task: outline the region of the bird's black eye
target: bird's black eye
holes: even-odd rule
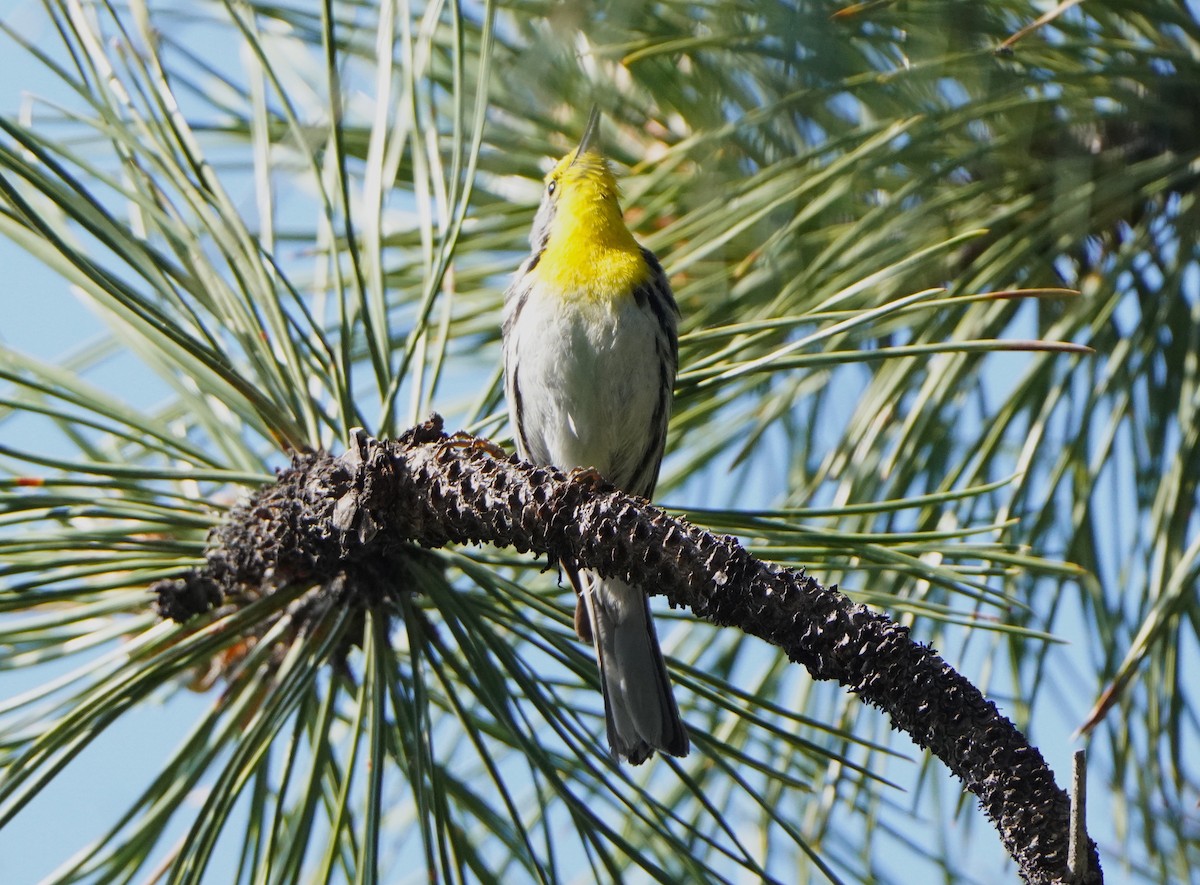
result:
[[[551,180],[547,186],[547,193],[550,195],[554,195],[556,188],[556,180]]]

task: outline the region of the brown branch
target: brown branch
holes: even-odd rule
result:
[[[411,543],[434,548],[450,543],[487,542],[573,562],[663,593],[673,606],[684,606],[717,625],[734,627],[772,643],[819,680],[834,680],[890,715],[894,726],[939,757],[977,798],[1028,883],[1068,882],[1070,804],[1039,751],[976,688],[927,646],[912,641],[906,629],[802,573],[755,560],[734,538],[714,536],[639,499],[590,480],[506,458],[491,444],[469,437],[446,437],[437,416],[394,441],[378,441],[359,434],[350,452],[338,458],[322,453],[298,457],[277,483],[258,492],[212,534],[207,568],[182,580],[156,585],[163,615],[181,620],[228,597],[254,596],[293,580],[335,584],[341,592],[371,594],[412,554]],[[1095,843],[1087,842],[1086,883],[1103,882]]]

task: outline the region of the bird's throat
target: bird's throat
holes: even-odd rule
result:
[[[636,241],[625,225],[614,199],[593,198],[560,204],[551,233],[537,267],[539,279],[562,293],[564,297],[609,302],[632,296],[635,289],[649,277],[649,268]]]

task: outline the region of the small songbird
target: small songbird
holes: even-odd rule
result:
[[[546,177],[544,193],[531,232],[532,254],[520,267],[505,295],[503,327],[507,402],[519,452],[526,460],[563,469],[592,469],[625,492],[647,497],[653,494],[662,458],[678,360],[677,327],[678,309],[666,277],[655,255],[639,245],[623,221],[616,178],[608,162],[594,147],[599,115],[594,108],[578,148],[564,157]],[[575,572],[563,564],[578,594],[575,628],[582,640],[594,642],[600,670],[609,742],[614,755],[639,765],[656,750],[682,757],[689,752],[689,739],[677,708],[644,589],[586,571]]]

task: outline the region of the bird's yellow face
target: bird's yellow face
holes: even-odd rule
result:
[[[548,195],[556,195],[560,204],[564,199],[586,201],[610,201],[613,207],[617,207],[619,194],[617,181],[607,160],[594,150],[587,150],[580,156],[577,149],[563,157],[545,179]]]
[[[541,249],[538,276],[565,292],[579,292],[587,297],[613,301],[619,293],[628,293],[648,276],[649,270],[639,246],[624,222],[620,207],[617,180],[607,160],[593,149],[580,154],[577,149],[566,155],[545,178],[545,191],[534,227],[534,249]]]

